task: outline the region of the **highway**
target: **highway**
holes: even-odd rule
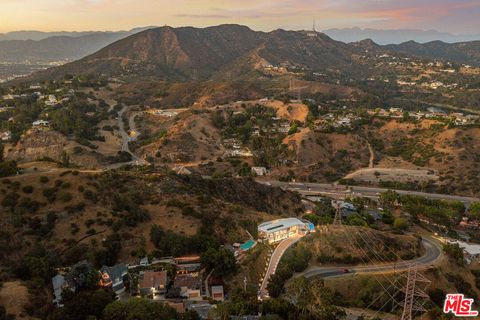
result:
[[[400,272],[407,271],[410,265],[413,264],[417,266],[421,269],[426,268],[436,263],[442,257],[442,248],[438,242],[430,238],[422,238],[422,244],[426,251],[424,255],[416,259],[407,261],[403,261],[395,263],[391,263],[375,265],[349,266],[325,267],[312,267],[301,273],[296,274],[295,277],[303,276],[307,278],[317,277],[326,278],[340,277],[345,276],[359,275]]]
[[[297,183],[274,181],[266,181],[257,179],[257,182],[290,190],[299,192],[301,194],[307,196],[323,195],[335,198],[345,198],[351,196],[357,196],[378,199],[380,194],[390,189],[374,187],[352,186],[347,186],[331,184],[311,183]],[[401,195],[414,195],[423,197],[434,200],[444,200],[461,201],[467,206],[473,202],[480,201],[478,198],[453,195],[440,194],[403,190],[394,190]]]

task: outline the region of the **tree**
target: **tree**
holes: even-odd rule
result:
[[[463,250],[459,245],[458,243],[454,243],[450,244],[451,243],[447,243],[443,245],[443,250],[449,258],[452,261],[459,266],[464,266],[465,262],[464,261],[464,257]]]
[[[399,196],[396,192],[392,190],[388,190],[380,194],[379,203],[384,207],[389,208],[393,207],[396,202],[398,201],[399,197]]]
[[[201,260],[202,266],[209,270],[214,270],[215,273],[224,276],[230,274],[236,270],[236,261],[234,256],[232,252],[225,248],[216,249],[214,248],[210,248],[201,255]]]
[[[298,308],[297,312],[301,315],[300,319],[324,319],[333,320],[337,318],[336,315],[339,311],[334,305],[333,294],[330,289],[325,287],[323,280],[317,280],[311,281],[302,276],[303,277],[294,278],[288,288],[287,293],[287,299]]]
[[[480,202],[474,202],[472,203],[471,203],[469,208],[468,209],[468,214],[469,218],[477,220],[480,220]]]
[[[393,228],[396,230],[401,231],[405,231],[408,229],[409,225],[407,221],[403,218],[397,217],[399,218],[395,218],[393,225]]]
[[[170,320],[175,320],[179,318],[177,312],[169,306],[161,303],[145,299],[132,298],[126,301],[116,301],[108,305],[105,309],[103,315],[103,320],[155,320],[159,319]]]
[[[86,290],[82,291],[77,294],[74,294],[69,297],[65,296],[63,300],[64,306],[63,308],[57,308],[50,319],[55,320],[83,320],[91,318],[100,319],[104,311],[105,307],[115,301],[115,295],[112,290],[102,289],[98,289],[94,291]]]

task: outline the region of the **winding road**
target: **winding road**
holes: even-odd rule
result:
[[[426,251],[424,255],[414,260],[404,261],[393,263],[374,265],[367,265],[351,267],[352,266],[324,267],[312,267],[303,272],[297,274],[293,277],[303,276],[307,278],[319,277],[324,279],[329,278],[346,276],[372,274],[387,273],[403,272],[408,270],[409,266],[413,264],[419,267],[420,269],[427,268],[438,261],[442,255],[442,249],[440,243],[430,238],[422,238],[422,244]],[[345,271],[347,268],[348,272]]]
[[[132,157],[132,161],[125,163],[114,164],[113,166],[117,167],[129,164],[138,165],[146,165],[149,163],[145,160],[140,158],[130,151],[129,146],[129,142],[136,140],[136,137],[131,137],[125,129],[123,118],[123,114],[128,110],[129,106],[123,106],[121,110],[118,113],[118,125],[120,134],[122,138],[122,146],[121,151],[129,153]],[[132,122],[134,124],[134,117],[137,115],[135,114],[129,118],[129,124],[132,128]],[[107,170],[112,168],[111,165]],[[134,130],[135,128],[131,129]]]

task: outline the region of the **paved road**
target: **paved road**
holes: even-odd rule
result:
[[[312,267],[301,273],[296,274],[295,277],[302,276],[309,278],[315,277],[328,278],[355,275],[387,273],[392,273],[396,272],[407,271],[410,265],[414,264],[421,268],[427,268],[438,261],[442,255],[442,250],[438,241],[430,238],[422,238],[422,244],[426,251],[424,255],[416,259],[402,262],[368,266],[357,266],[353,267],[349,266],[327,267]],[[349,272],[345,272],[346,268]]]
[[[301,239],[302,238],[301,234],[296,236],[292,237],[282,241],[278,245],[275,249],[270,259],[267,271],[261,285],[259,292],[259,298],[262,299],[268,297],[267,287],[270,277],[274,274],[279,263],[282,257],[288,248]]]
[[[261,183],[265,183],[287,189],[296,191],[304,195],[318,195],[320,194],[335,197],[344,198],[353,195],[366,197],[374,199],[378,199],[380,193],[387,191],[389,189],[383,188],[371,187],[353,186],[347,187],[342,185],[338,185],[314,183],[294,183],[275,181],[265,181],[257,180]],[[453,200],[462,202],[468,206],[471,202],[480,201],[480,199],[471,197],[430,193],[401,190],[394,190],[401,195],[415,195],[424,197],[435,200]]]

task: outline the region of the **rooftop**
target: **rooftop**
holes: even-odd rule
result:
[[[285,218],[283,219],[279,219],[262,223],[258,226],[258,230],[262,232],[269,233],[274,231],[278,229],[288,228],[299,225],[304,225],[306,224],[297,218]]]
[[[143,274],[143,279],[140,280],[139,284],[140,288],[149,288],[166,287],[167,283],[167,272],[165,271],[153,272],[155,271],[145,271],[144,276]]]

